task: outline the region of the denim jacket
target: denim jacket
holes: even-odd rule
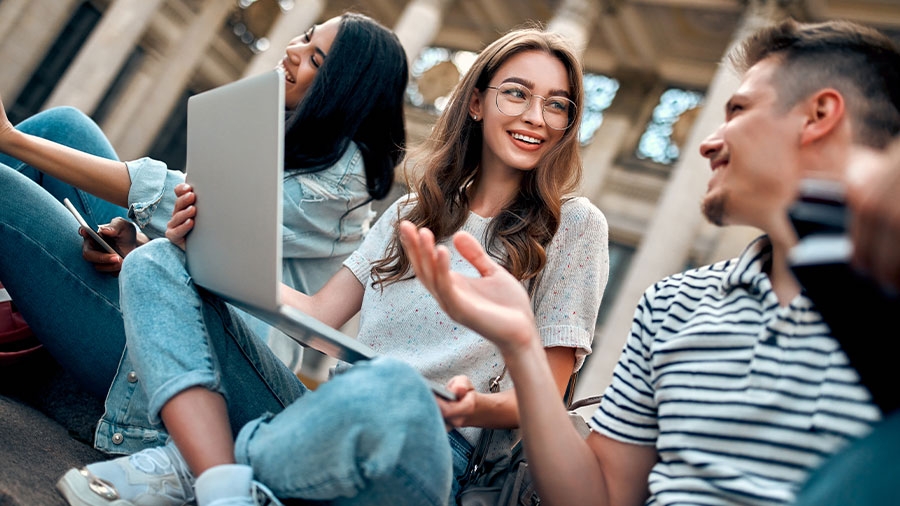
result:
[[[283,184],[283,283],[303,292],[314,293],[340,268],[344,259],[359,246],[375,214],[367,202],[369,198],[362,154],[354,142],[350,144],[342,157],[328,169],[310,174],[286,173]],[[147,408],[147,398],[133,369],[126,348],[106,399],[105,412],[95,432],[95,448],[112,454],[130,454],[147,447],[163,444],[168,437],[162,425],[150,423]],[[129,197],[128,215],[150,239],[163,237],[174,207],[174,187],[185,180],[184,173],[168,169],[164,163],[147,157],[126,163],[132,181]],[[269,344],[289,367],[296,369],[301,361],[300,345],[260,320],[238,310],[254,333]]]

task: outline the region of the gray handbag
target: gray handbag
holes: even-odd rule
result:
[[[490,462],[486,457],[494,432],[502,429],[483,429],[474,449],[461,484],[458,502],[459,506],[538,506],[541,501],[536,491],[521,440],[516,443],[509,454]],[[574,402],[570,402],[573,395],[576,376],[574,373],[570,379],[565,398],[570,420],[581,435],[586,438],[590,430],[584,419],[574,410],[583,406],[600,403],[601,396],[590,397]],[[490,392],[495,393],[499,392],[499,383],[506,371],[505,367],[501,374],[491,380]]]

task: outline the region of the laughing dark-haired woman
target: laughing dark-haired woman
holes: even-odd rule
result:
[[[120,360],[125,343],[117,277],[123,258],[149,239],[163,236],[175,205],[174,187],[184,182],[184,174],[148,157],[122,163],[96,123],[72,107],[56,108],[37,114],[13,128],[0,105],[0,278],[36,334],[57,361],[98,398],[105,398]],[[286,115],[284,202],[284,283],[298,290],[313,293],[340,267],[342,261],[359,245],[374,215],[368,201],[385,197],[393,181],[394,168],[402,159],[405,142],[403,95],[407,81],[406,55],[393,33],[363,15],[349,13],[313,27],[290,42],[279,65],[284,70]],[[67,197],[85,218],[120,254],[108,254],[86,237],[79,237],[76,221],[61,203]],[[290,349],[281,355],[291,367],[299,363],[299,353]],[[262,322],[247,318],[252,327],[263,336],[269,333]]]

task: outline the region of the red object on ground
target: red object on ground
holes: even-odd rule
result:
[[[16,308],[5,289],[0,283],[0,365],[7,365],[20,360],[41,348],[41,344],[36,338],[21,314]]]

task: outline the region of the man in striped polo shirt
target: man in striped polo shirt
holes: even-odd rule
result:
[[[592,432],[585,441],[570,426],[536,334],[528,300],[514,279],[497,266],[469,236],[456,237],[456,248],[479,269],[482,279],[464,279],[447,271],[447,252],[407,228],[403,237],[417,275],[451,316],[498,344],[515,384],[526,451],[541,499],[550,504],[790,504],[812,470],[852,440],[868,433],[881,416],[838,344],[788,268],[787,254],[798,240],[787,215],[802,177],[819,176],[841,179],[850,159],[884,148],[900,128],[900,54],[890,40],[873,30],[849,23],[800,24],[790,21],[756,32],[728,56],[743,81],[726,105],[725,122],[699,146],[713,169],[701,210],[715,225],[752,225],[766,232],[737,258],[667,277],[647,289],[636,310],[632,330],[601,405],[590,420]]]

